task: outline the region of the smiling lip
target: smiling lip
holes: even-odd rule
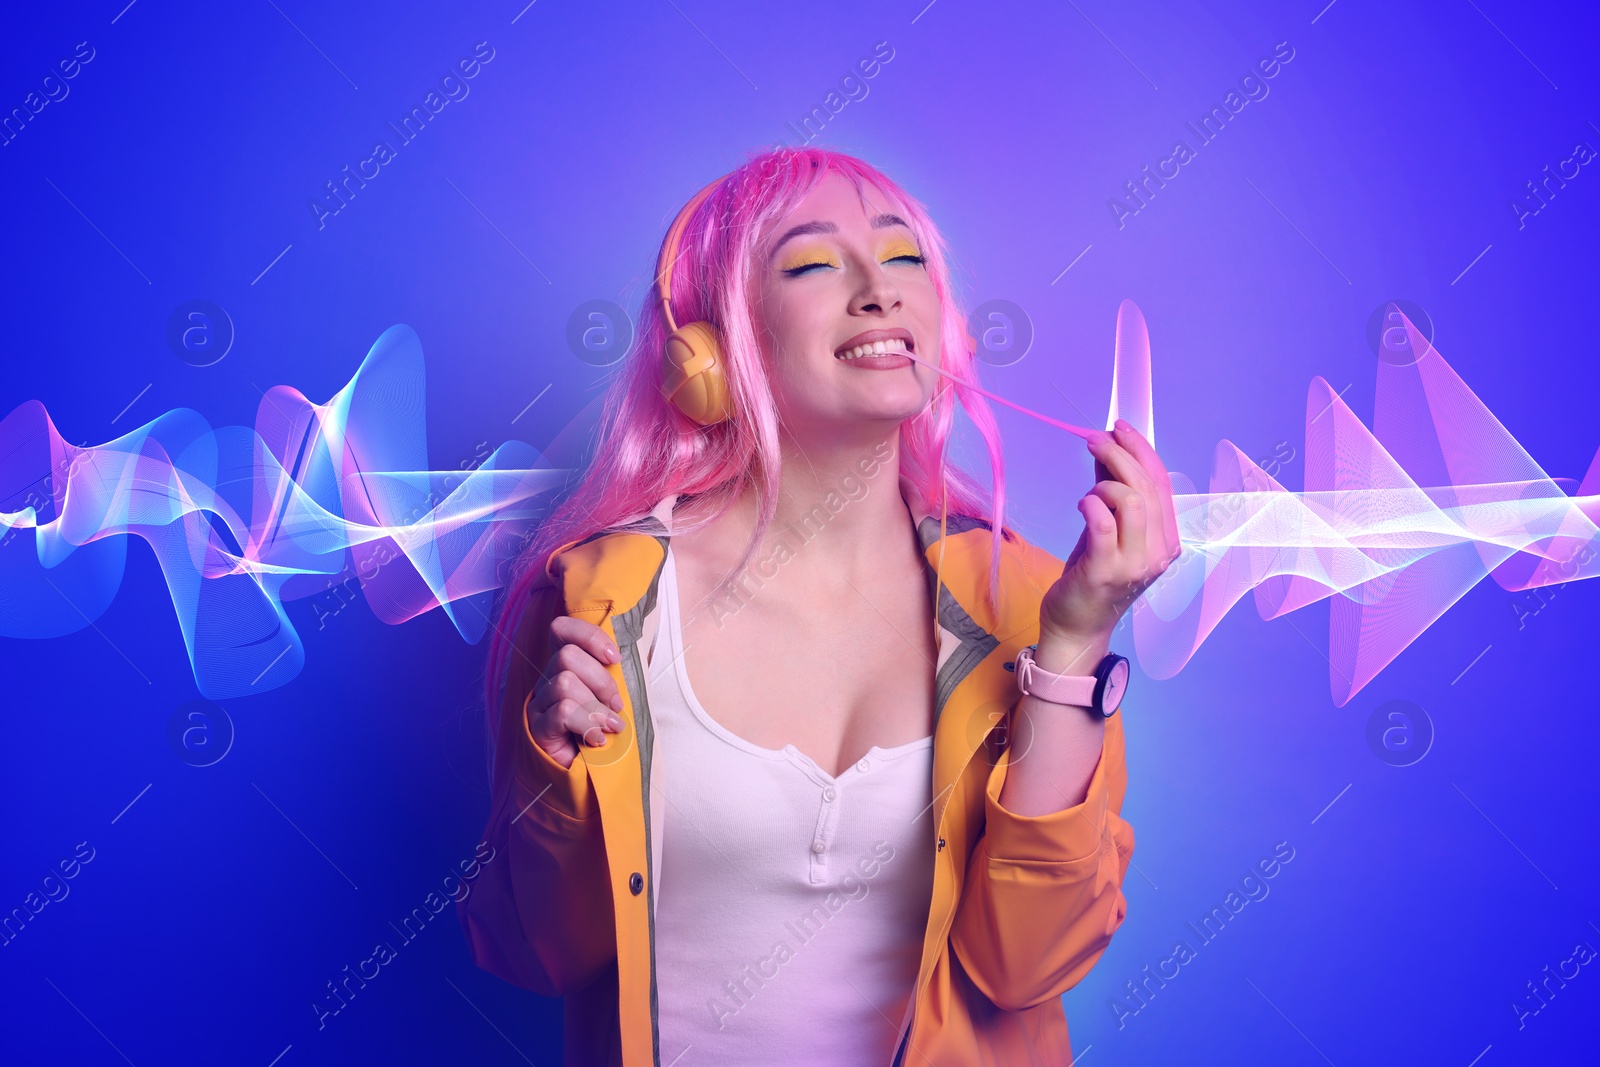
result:
[[[904,353],[893,352],[844,358],[843,354],[864,345],[882,341],[900,341],[910,353],[915,351],[915,341],[910,332],[903,328],[881,328],[864,332],[853,337],[835,350],[835,358],[855,368],[879,370],[895,369],[911,365],[912,359]]]

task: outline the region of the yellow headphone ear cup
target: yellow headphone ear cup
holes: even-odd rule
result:
[[[664,345],[662,394],[691,420],[702,426],[713,425],[732,417],[731,396],[718,332],[709,322],[686,323],[670,335]]]

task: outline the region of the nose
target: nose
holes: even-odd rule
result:
[[[885,315],[902,307],[901,294],[883,265],[869,258],[862,274],[862,284],[852,298],[850,310],[852,314],[865,315]]]

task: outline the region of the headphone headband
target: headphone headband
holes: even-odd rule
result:
[[[671,271],[676,261],[677,246],[693,212],[717,187],[724,179],[718,178],[696,193],[680,211],[669,228],[658,258],[656,273],[656,288],[670,332],[678,329],[671,311]]]

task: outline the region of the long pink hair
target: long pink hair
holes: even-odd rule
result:
[[[711,523],[753,483],[760,502],[758,522],[742,559],[729,575],[731,581],[751,562],[775,514],[780,475],[779,424],[759,340],[752,286],[759,242],[770,224],[787,216],[830,171],[845,175],[860,193],[868,184],[910,225],[940,303],[941,366],[963,383],[977,380],[964,313],[953,293],[943,239],[925,209],[879,170],[854,157],[819,147],[781,147],[759,152],[719,182],[687,221],[671,276],[673,316],[679,324],[706,320],[719,328],[735,414],[733,420],[700,428],[662,397],[662,350],[668,331],[653,283],[639,314],[636,346],[606,391],[593,458],[578,484],[541,524],[515,559],[488,650],[485,693],[491,725],[495,727],[511,644],[530,596],[556,548],[648,514],[668,494],[704,495],[718,506],[699,523],[674,526],[679,534]],[[909,478],[929,512],[940,514],[941,469],[949,514],[978,518],[989,524],[992,536],[988,597],[991,609],[996,603],[1002,537],[1014,535],[1003,527],[1004,469],[999,432],[985,398],[941,376],[932,403],[900,425],[899,472]],[[974,478],[943,458],[954,421],[952,390],[985,441],[991,467],[992,495]]]

